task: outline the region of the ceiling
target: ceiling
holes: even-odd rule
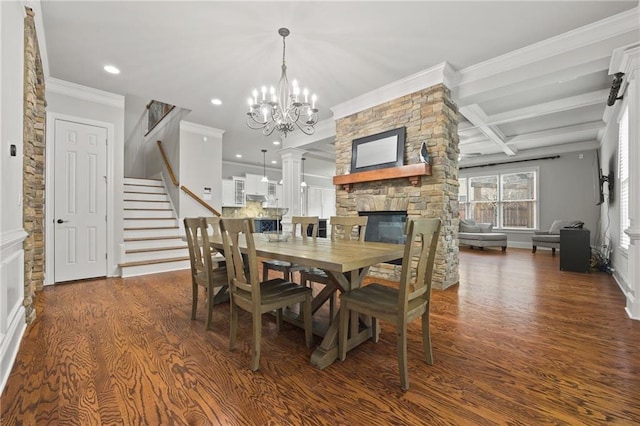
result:
[[[316,2],[222,1],[196,2],[139,1],[135,2],[39,1],[45,36],[45,72],[51,77],[123,95],[158,100],[192,110],[185,120],[224,130],[223,160],[263,165],[261,149],[267,149],[267,163],[279,159],[274,135],[268,138],[246,126],[246,101],[254,87],[278,84],[282,54],[282,40],[276,30],[286,26],[292,31],[287,40],[288,76],[317,94],[321,120],[332,120],[330,108],[446,61],[454,71],[452,93],[462,115],[459,128],[462,165],[506,160],[545,153],[595,148],[604,128],[605,109],[611,81],[608,71],[611,54],[616,48],[638,42],[638,1],[435,2],[349,1]],[[331,140],[307,137],[307,174],[334,175]],[[102,71],[105,64],[116,65],[122,72],[117,76]],[[211,105],[211,98],[222,99],[222,106]],[[603,25],[592,23],[609,18]]]

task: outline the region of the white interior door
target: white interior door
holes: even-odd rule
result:
[[[54,263],[55,267],[54,276],[57,282],[106,276],[107,268],[106,208],[107,132],[106,128],[57,119],[55,120],[54,196],[55,258]]]

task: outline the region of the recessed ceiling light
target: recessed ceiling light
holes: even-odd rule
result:
[[[242,155],[240,154],[236,154],[235,157],[238,158],[242,158]]]
[[[119,74],[120,72],[120,70],[114,66],[112,65],[106,65],[105,67],[104,65],[104,70],[109,73],[114,74]]]
[[[271,163],[273,164],[277,164],[277,161],[276,160],[272,160]]]
[[[273,141],[273,145],[280,145],[280,141]]]
[[[217,98],[213,98],[212,100],[211,98],[211,103],[214,105],[221,105],[222,103],[222,101],[221,100]]]

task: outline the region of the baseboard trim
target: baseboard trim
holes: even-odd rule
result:
[[[8,328],[7,333],[0,342],[0,395],[3,391],[17,356],[21,341],[26,329],[25,309],[21,305]]]

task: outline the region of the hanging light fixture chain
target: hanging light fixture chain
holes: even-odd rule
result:
[[[297,128],[307,135],[312,135],[315,131],[314,125],[318,122],[318,110],[315,105],[317,98],[313,93],[310,98],[307,89],[301,91],[297,81],[293,81],[290,87],[286,72],[286,38],[291,32],[286,28],[281,28],[277,31],[283,39],[283,48],[281,72],[281,77],[277,89],[271,86],[268,92],[266,86],[262,86],[261,97],[257,89],[253,90],[252,96],[249,100],[249,108],[247,124],[251,129],[261,130],[265,136],[269,136],[276,130],[286,135]]]

